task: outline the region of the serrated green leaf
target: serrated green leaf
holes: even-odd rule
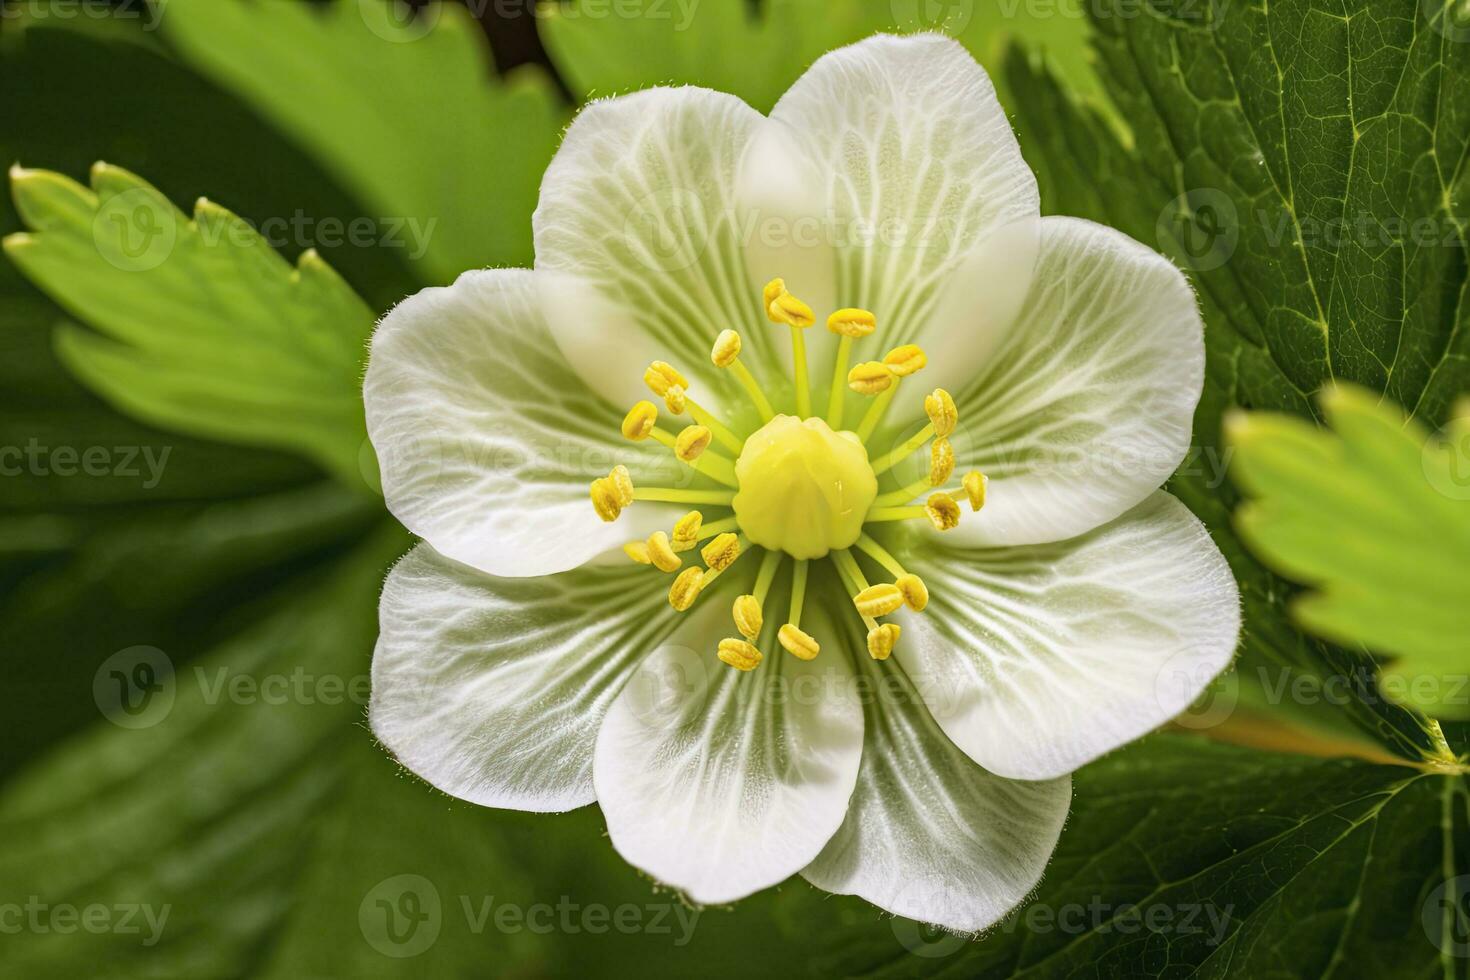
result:
[[[119,408],[154,424],[196,435],[305,453],[350,486],[363,487],[360,458],[366,435],[359,386],[365,344],[375,319],[371,309],[313,252],[307,251],[295,267],[281,259],[252,227],[219,206],[201,199],[191,220],[146,182],[118,168],[97,164],[90,190],[58,174],[13,168],[10,177],[18,212],[33,230],[5,238],[4,252],[29,278],[99,333],[66,326],[56,336],[58,356],[81,380]]]
[[[1099,86],[1086,54],[1087,27],[1082,0],[1050,0],[1039,5],[1010,0],[937,4],[926,0],[894,0],[885,4],[852,0],[776,0],[758,5],[735,2],[702,3],[697,0],[633,0],[614,4],[543,2],[541,29],[550,55],[576,94],[583,98],[601,97],[658,84],[692,84],[736,94],[764,113],[811,63],[827,51],[877,33],[941,30],[958,38],[986,65],[995,68],[1009,39],[1022,37],[1046,51],[1057,69],[1077,92],[1095,93]]]
[[[1206,319],[1207,382],[1196,424],[1196,451],[1169,485],[1210,527],[1241,584],[1247,625],[1239,669],[1244,686],[1296,678],[1345,678],[1353,696],[1340,708],[1326,702],[1271,704],[1327,727],[1344,718],[1397,752],[1428,758],[1439,752],[1437,737],[1423,721],[1375,692],[1371,657],[1305,636],[1291,622],[1287,603],[1294,589],[1259,565],[1228,529],[1237,494],[1225,481],[1221,418],[1234,406],[1313,414],[1311,395],[1332,381],[1353,381],[1384,390],[1433,425],[1441,421],[1453,395],[1470,386],[1470,303],[1466,302],[1465,216],[1470,170],[1453,164],[1470,153],[1470,46],[1450,40],[1434,6],[1415,0],[1212,4],[1181,0],[1105,0],[1092,11],[1104,83],[1128,131],[1082,106],[1031,61],[1013,57],[1008,66],[1024,151],[1038,170],[1046,209],[1101,220],[1170,255],[1188,270],[1199,289]]]
[[[1279,573],[1314,587],[1292,604],[1296,618],[1306,629],[1343,644],[1361,644],[1396,658],[1387,672],[1385,691],[1431,714],[1470,718],[1470,658],[1463,639],[1470,634],[1470,463],[1461,444],[1429,440],[1423,429],[1361,388],[1342,386],[1327,390],[1320,398],[1331,433],[1297,417],[1267,413],[1237,414],[1227,419],[1226,432],[1236,452],[1232,476],[1251,498],[1236,511],[1236,528],[1248,545]]]
[[[244,99],[291,136],[358,196],[367,214],[385,228],[397,228],[395,239],[426,284],[446,284],[467,269],[532,263],[530,221],[542,175],[568,116],[546,76],[529,69],[504,82],[494,76],[484,38],[468,12],[454,3],[431,3],[410,21],[385,0],[341,0],[309,5],[291,0],[171,0],[159,13],[160,34],[186,64]]]

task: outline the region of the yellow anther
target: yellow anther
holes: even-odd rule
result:
[[[934,428],[935,436],[947,437],[953,433],[958,421],[957,408],[950,394],[942,388],[936,388],[930,395],[926,396],[924,404],[926,413]]]
[[[613,481],[608,476],[592,481],[590,488],[590,496],[597,515],[605,522],[612,522],[617,520],[624,506],[621,501],[621,497]]]
[[[652,402],[644,400],[635,404],[625,417],[622,423],[621,430],[624,437],[632,441],[640,441],[648,437],[657,423],[658,415],[658,409]]]
[[[623,550],[628,557],[634,561],[641,564],[651,564],[651,560],[648,547],[644,542],[640,541],[628,542],[623,546]]]
[[[883,361],[897,377],[906,377],[924,368],[927,364],[927,358],[923,350],[916,345],[909,344],[894,348],[885,355]]]
[[[717,536],[702,549],[701,554],[707,566],[714,571],[722,571],[735,561],[740,556],[740,546],[738,537],[733,533],[726,532]]]
[[[764,657],[757,648],[745,640],[730,638],[720,640],[718,647],[718,656],[721,661],[737,670],[746,671],[754,670],[761,662]]]
[[[785,649],[802,660],[813,660],[820,651],[820,646],[815,639],[792,624],[788,623],[782,626],[778,632],[778,640]]]
[[[862,395],[873,396],[881,393],[889,388],[894,380],[894,375],[888,366],[881,362],[872,361],[859,364],[852,368],[847,375],[847,384],[850,389]]]
[[[985,504],[988,479],[978,471],[970,471],[962,478],[962,485],[968,497],[973,512],[978,512]]]
[[[750,639],[754,640],[760,633],[763,626],[763,613],[760,602],[751,594],[740,595],[735,599],[732,612],[734,623],[741,634]]]
[[[929,598],[927,587],[917,575],[911,574],[904,574],[897,579],[894,584],[902,594],[904,603],[915,612],[922,612],[927,605]]]
[[[876,319],[873,313],[864,309],[846,308],[832,313],[827,320],[827,328],[830,332],[855,339],[865,337],[873,333],[876,328]]]
[[[815,321],[815,316],[811,308],[804,302],[787,291],[783,279],[772,279],[763,289],[763,298],[768,318],[775,323],[782,323],[801,329],[809,328]]]
[[[901,629],[899,625],[892,623],[884,623],[869,631],[867,638],[868,651],[874,660],[885,660],[889,658],[901,633]]]
[[[675,552],[670,543],[668,535],[662,531],[655,531],[646,541],[646,551],[652,564],[664,572],[673,572],[680,568],[683,563],[681,558]]]
[[[669,590],[669,601],[673,608],[681,612],[686,611],[693,603],[698,596],[703,586],[703,571],[697,567],[690,567],[685,569],[676,577]]]
[[[961,514],[958,504],[948,495],[942,492],[933,494],[927,500],[925,506],[925,512],[936,529],[940,531],[947,531],[958,525]]]
[[[619,503],[623,507],[630,506],[634,501],[634,485],[629,471],[625,465],[617,464],[609,471],[608,479],[618,496]]]
[[[674,450],[677,457],[686,462],[692,462],[700,456],[709,446],[713,437],[710,429],[702,425],[691,425],[684,428],[676,438]]]
[[[951,445],[948,439],[941,437],[934,441],[931,448],[931,460],[929,474],[929,481],[932,486],[939,486],[945,483],[953,473],[955,466],[955,456]]]
[[[854,604],[861,615],[871,617],[885,616],[897,610],[905,601],[902,591],[894,584],[883,583],[870,586],[853,597]]]
[[[676,522],[673,529],[672,538],[672,547],[677,552],[683,552],[693,549],[697,543],[702,523],[702,514],[698,511],[690,511]]]
[[[711,357],[713,363],[720,368],[725,368],[734,362],[741,352],[742,343],[740,336],[735,330],[725,329],[718,335],[712,348]]]
[[[682,415],[687,407],[687,394],[685,388],[679,385],[671,385],[667,390],[664,396],[666,406],[671,414]]]
[[[661,397],[666,395],[668,390],[672,386],[677,385],[687,390],[689,382],[680,372],[671,365],[663,361],[653,361],[644,373],[644,380],[648,387],[657,395]]]

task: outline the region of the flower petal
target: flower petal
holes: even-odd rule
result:
[[[961,425],[952,438],[959,472],[979,468],[990,480],[985,510],[961,522],[954,535],[973,544],[1010,545],[1061,541],[1106,523],[1151,495],[1182,462],[1191,442],[1192,418],[1203,388],[1203,328],[1194,294],[1179,269],[1164,258],[1115,230],[1076,219],[1048,218],[1042,221],[1042,255],[1033,289],[1014,327],[986,360],[985,369],[956,396]]]
[[[1016,310],[1029,282],[1039,208],[1039,191],[987,74],[958,42],[937,33],[901,37],[878,35],[822,56],[772,109],[769,129],[756,144],[763,161],[747,161],[747,169],[774,176],[777,152],[790,161],[791,176],[750,181],[752,199],[771,206],[759,187],[782,186],[788,202],[801,199],[790,186],[810,187],[808,213],[784,216],[795,233],[816,216],[826,223],[823,243],[835,267],[835,295],[812,300],[872,310],[880,328],[864,345],[873,358],[902,343],[918,343],[943,355],[931,358],[933,384],[949,384],[972,375],[984,351],[972,341],[998,330]],[[770,258],[753,254],[756,275],[784,273],[761,263],[789,259],[789,249]],[[904,394],[920,398],[919,386],[910,384]],[[822,332],[825,343],[813,350],[830,348],[834,339]]]
[[[727,903],[784,880],[810,863],[842,822],[859,768],[863,725],[861,709],[850,693],[850,668],[840,658],[821,656],[807,663],[788,655],[768,635],[765,662],[749,673],[734,672],[714,657],[717,624],[693,622],[645,662],[609,712],[598,737],[594,770],[598,796],[614,847],[631,863],[699,903]],[[729,606],[702,596],[700,605],[728,617]]]
[[[534,223],[536,269],[557,272],[562,282],[548,296],[552,330],[571,363],[594,388],[620,405],[644,396],[640,380],[649,362],[661,359],[722,392],[737,391],[710,363],[711,344],[722,329],[737,328],[745,341],[742,360],[758,371],[768,360],[776,335],[761,312],[759,287],[750,280],[743,261],[741,215],[734,192],[740,158],[752,134],[763,124],[763,116],[735,97],[698,88],[657,88],[592,103],[577,115],[544,177]]]
[[[988,928],[1021,902],[1038,882],[1059,838],[1071,797],[1071,777],[1032,782],[1010,780],[982,770],[940,730],[909,679],[896,661],[879,663],[867,658],[862,637],[845,628],[842,634],[878,695],[868,703],[863,762],[845,823],[802,876],[824,890],[861,897],[890,912],[963,933]]]
[[[378,456],[386,505],[403,524],[448,557],[496,575],[540,575],[568,569],[672,520],[670,508],[641,503],[615,525],[601,522],[589,501],[588,484],[621,461],[641,480],[688,482],[691,474],[671,457],[620,440],[620,414],[593,395],[569,368],[549,336],[539,311],[537,278],[526,269],[466,272],[451,287],[426,289],[398,305],[382,321],[374,336],[364,390],[369,435]]]
[[[541,812],[565,811],[593,801],[592,751],[601,720],[642,653],[656,645],[679,622],[665,600],[669,579],[641,566],[598,564],[543,578],[494,578],[457,564],[422,543],[397,564],[389,575],[380,604],[381,633],[373,659],[370,719],[373,731],[401,763],[444,792],[481,805]]]
[[[931,599],[926,613],[903,617],[903,637],[895,653],[915,679],[939,724],[970,757],[991,772],[1019,779],[1045,779],[1068,772],[1144,734],[1182,712],[1231,661],[1240,629],[1240,594],[1226,562],[1202,524],[1177,500],[1160,490],[1120,518],[1081,537],[1047,546],[979,550],[930,540],[907,556],[909,568],[927,582]]]

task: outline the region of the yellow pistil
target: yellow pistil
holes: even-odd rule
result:
[[[757,648],[746,640],[730,638],[719,641],[717,656],[724,663],[738,670],[747,671],[755,669],[763,660],[763,656]]]
[[[733,533],[724,533],[717,536],[701,550],[701,555],[710,569],[717,572],[722,571],[734,562],[741,553],[741,547],[737,535]]]
[[[685,427],[676,438],[674,448],[676,456],[682,461],[692,463],[699,458],[709,446],[712,440],[712,432],[706,427],[698,424]],[[951,470],[953,466],[953,459],[951,453]]]
[[[675,552],[666,533],[662,530],[653,532],[646,542],[646,552],[652,564],[660,570],[667,573],[678,570],[683,564],[682,559]]]
[[[624,438],[633,441],[640,441],[647,438],[654,430],[658,417],[658,409],[651,401],[638,401],[626,415],[621,426],[621,432]]]
[[[747,638],[753,640],[759,636],[764,622],[761,604],[754,594],[744,594],[735,598],[732,610],[732,617],[739,632]]]
[[[798,417],[805,418],[811,415],[810,397],[804,331],[813,325],[815,317],[810,307],[787,290],[782,279],[777,278],[770,281],[763,290],[763,298],[768,318],[775,323],[784,323],[791,328]]]
[[[867,587],[853,597],[853,602],[860,614],[874,618],[891,614],[905,603],[905,597],[901,590],[894,584],[883,583]]]
[[[697,567],[690,567],[683,570],[675,579],[670,588],[668,598],[671,605],[676,611],[683,612],[690,608],[704,586],[704,571]]]
[[[789,652],[800,659],[809,661],[815,658],[820,652],[820,645],[815,639],[794,625],[787,623],[781,627],[778,633],[778,641]]]
[[[867,634],[867,644],[870,655],[873,659],[882,661],[888,659],[892,653],[901,632],[901,627],[894,623],[885,623],[874,627]]]
[[[775,412],[760,386],[749,370],[739,359],[739,354],[742,348],[742,341],[739,334],[735,330],[727,329],[719,333],[711,352],[711,359],[716,367],[731,370],[740,384],[745,389],[764,421],[770,421],[774,416]]]
[[[643,379],[646,384],[657,396],[664,397],[672,386],[678,386],[683,389],[688,390],[689,382],[678,370],[668,363],[663,361],[653,361],[646,370]]]
[[[947,438],[941,437],[935,440],[931,449],[931,460],[928,478],[931,486],[937,487],[943,485],[954,471],[956,461],[952,447]]]
[[[847,386],[856,393],[869,397],[878,395],[892,387],[896,378],[886,364],[876,361],[857,364],[848,373],[846,378]]]
[[[977,471],[970,471],[962,478],[962,486],[967,496],[973,512],[978,512],[985,504],[988,480],[983,474]]]
[[[686,514],[675,523],[672,535],[672,546],[675,552],[683,552],[693,549],[698,542],[703,519],[702,513],[697,510],[692,510]]]
[[[937,388],[925,398],[924,407],[935,435],[948,438],[957,426],[958,416],[957,408],[951,395],[943,388]]]
[[[637,563],[646,565],[651,564],[652,560],[646,543],[642,541],[636,541],[627,543],[623,546],[623,550],[628,557]]]

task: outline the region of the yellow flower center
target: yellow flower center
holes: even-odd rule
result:
[[[820,417],[801,420],[789,415],[779,415],[748,437],[735,467],[739,489],[732,502],[737,524],[752,543],[802,559],[823,558],[832,550],[852,547],[860,537],[867,512],[877,495],[877,483],[863,445],[852,432],[835,432]]]
[[[867,447],[902,381],[927,366],[926,354],[914,344],[893,348],[882,359],[851,366],[851,345],[877,330],[874,313],[850,307],[829,315],[827,329],[840,338],[824,418],[814,415],[803,333],[817,322],[813,311],[776,278],[763,289],[762,303],[769,321],[790,327],[795,371],[795,414],[778,414],[753,374],[740,360],[742,340],[736,330],[721,330],[710,353],[715,368],[728,371],[747,393],[765,424],[746,436],[731,430],[689,394],[689,381],[674,365],[656,360],[645,373],[643,380],[673,416],[689,415],[693,421],[675,432],[659,425],[659,408],[649,400],[636,403],[621,424],[622,435],[631,441],[656,440],[672,450],[676,458],[719,487],[669,488],[635,486],[628,468],[620,465],[590,484],[591,503],[602,520],[613,521],[636,501],[662,501],[729,509],[732,514],[707,521],[704,510],[690,510],[667,531],[624,546],[629,559],[673,576],[669,604],[680,613],[688,609],[749,552],[764,552],[749,591],[736,596],[730,612],[739,636],[720,640],[715,655],[740,672],[756,669],[764,661],[760,647],[773,639],[794,656],[808,661],[820,654],[821,642],[800,628],[811,561],[829,557],[867,631],[868,655],[882,661],[890,656],[902,632],[897,623],[877,621],[904,608],[923,613],[929,602],[929,590],[868,532],[869,526],[904,520],[925,520],[943,532],[960,522],[962,499],[978,512],[985,502],[985,476],[968,471],[955,489],[944,489],[957,464],[950,440],[959,416],[950,394],[937,388],[924,401],[929,424],[893,451],[871,461]],[[879,479],[928,443],[929,473],[915,482],[879,494]],[[764,616],[764,605],[787,556],[793,559],[787,620],[778,627]],[[871,399],[854,430],[848,430],[844,400],[848,390]],[[893,580],[869,584],[858,553]],[[698,551],[706,567],[686,566],[682,554],[707,541]]]

